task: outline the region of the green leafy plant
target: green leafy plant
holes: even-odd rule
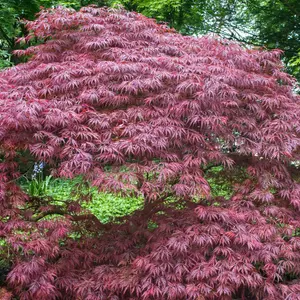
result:
[[[55,201],[59,200],[64,201],[71,199],[76,200],[83,194],[91,193],[92,199],[88,202],[83,202],[82,206],[93,214],[104,223],[112,222],[118,218],[132,213],[136,210],[142,208],[144,199],[141,197],[125,197],[119,194],[115,194],[103,192],[100,192],[95,188],[88,187],[80,193],[76,193],[76,185],[80,184],[82,179],[79,177],[71,180],[67,179],[55,179],[51,176],[47,176],[43,179],[38,177],[26,182],[23,186],[23,188],[30,196],[47,197],[51,197]]]
[[[109,193],[99,193],[95,192],[97,193],[93,193],[93,200],[88,203],[84,203],[83,206],[91,211],[101,222],[105,223],[116,220],[118,218],[132,213],[138,209],[142,208],[143,202],[142,198],[123,197],[120,195],[116,195]]]
[[[46,176],[45,179],[41,180],[36,178],[30,181],[28,181],[27,189],[26,189],[29,195],[32,196],[46,196],[48,193],[50,186],[52,180],[53,182],[53,179],[51,175],[50,176]]]
[[[227,174],[231,172],[226,171],[223,166],[216,166],[211,168],[210,168],[208,172],[207,173],[207,180],[210,186],[211,192],[211,194],[213,198],[218,197],[223,197],[227,200],[229,200],[233,193],[234,192],[233,183],[241,182],[246,178],[245,171],[242,169],[239,170],[234,172],[235,173]]]
[[[11,60],[11,56],[9,52],[6,50],[4,50],[0,49],[0,69],[2,69],[12,66]]]

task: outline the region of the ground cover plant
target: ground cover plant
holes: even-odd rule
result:
[[[111,193],[104,193],[106,192],[99,193],[96,188],[87,187],[84,191],[81,190],[77,195],[76,190],[76,185],[82,181],[80,177],[73,179],[54,179],[50,176],[48,176],[40,180],[32,180],[24,182],[21,186],[30,196],[49,197],[53,200],[53,204],[58,201],[79,200],[83,192],[91,195],[91,200],[87,203],[82,203],[83,207],[89,210],[103,223],[113,222],[119,218],[132,213],[136,210],[142,208],[143,203],[143,199],[130,196],[131,197],[124,197],[124,196]]]
[[[300,188],[295,167],[290,163],[299,159],[300,106],[298,97],[293,92],[294,79],[282,71],[279,51],[270,52],[247,49],[229,41],[210,37],[196,38],[184,36],[139,14],[119,9],[104,9],[86,7],[78,11],[61,8],[42,11],[36,21],[28,22],[29,36],[19,41],[36,44],[15,52],[29,61],[0,72],[0,216],[0,237],[4,239],[1,255],[11,261],[11,269],[7,277],[8,291],[3,293],[25,299],[300,299],[300,245]],[[27,193],[18,182],[23,173],[37,161],[46,166],[46,175],[55,178],[82,178],[74,188],[73,197],[64,199]],[[92,199],[89,187],[95,187],[101,192],[118,193],[124,197],[143,197],[143,208],[113,223],[104,223],[85,207]],[[227,179],[224,184],[225,194],[211,192],[211,174],[216,169]]]

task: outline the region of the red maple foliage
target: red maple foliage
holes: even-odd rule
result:
[[[211,37],[196,38],[184,36],[139,14],[117,9],[86,7],[77,12],[63,8],[42,11],[36,21],[26,23],[30,33],[24,41],[35,41],[36,45],[15,52],[29,58],[28,62],[0,72],[0,216],[0,236],[5,239],[13,265],[7,279],[11,292],[21,299],[62,299],[66,300],[135,299],[300,299],[300,185],[294,177],[291,162],[299,159],[300,108],[299,99],[293,92],[294,80],[282,70],[279,51],[254,51],[229,41]],[[94,216],[81,208],[81,200],[55,204],[48,198],[29,197],[16,183],[25,165],[30,163],[30,158],[45,162],[54,176],[71,178],[82,174],[83,180],[102,190],[143,195],[145,200],[144,208],[118,224],[103,224]],[[233,196],[229,200],[212,198],[206,176],[208,168],[222,164],[232,174],[242,169],[246,176],[236,181]]]

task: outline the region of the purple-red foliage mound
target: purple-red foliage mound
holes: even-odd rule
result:
[[[231,42],[210,37],[196,38],[183,36],[138,14],[124,11],[85,7],[78,12],[61,8],[41,12],[37,20],[27,24],[30,33],[24,41],[39,44],[16,52],[27,57],[28,62],[0,72],[0,235],[6,242],[0,254],[13,262],[7,281],[12,293],[21,299],[62,299],[66,300],[135,299],[216,299],[300,299],[300,186],[293,175],[291,163],[299,158],[300,113],[299,98],[292,93],[293,79],[283,72],[278,51],[269,52],[249,50]],[[125,222],[104,225],[94,216],[81,208],[80,202],[88,200],[56,202],[48,197],[29,197],[16,184],[26,165],[31,166],[32,160],[45,162],[54,176],[71,178],[78,175],[98,189],[145,196],[145,206]],[[243,178],[237,178],[232,197],[228,200],[211,198],[206,174],[210,168],[219,164],[230,170],[226,174],[244,173]]]

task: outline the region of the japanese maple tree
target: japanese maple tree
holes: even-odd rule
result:
[[[19,42],[36,43],[15,53],[27,57],[28,61],[0,73],[0,233],[5,242],[1,254],[11,260],[12,268],[7,277],[9,293],[21,299],[72,299],[76,300],[127,299],[300,299],[300,187],[295,168],[290,164],[299,158],[300,109],[298,96],[293,93],[294,80],[283,71],[279,51],[270,52],[247,49],[238,44],[214,37],[197,38],[184,36],[139,14],[117,9],[86,7],[78,11],[62,8],[41,11],[36,21],[28,22],[29,35]],[[17,184],[25,166],[31,166],[35,160],[45,163],[53,176],[67,178],[82,176],[82,185],[77,188],[77,198],[58,202],[49,197],[28,196]],[[145,207],[115,224],[103,224],[80,204],[90,200],[83,187],[91,185],[102,191],[120,192],[127,195],[143,195]],[[221,165],[226,169],[222,174],[232,182],[233,191],[230,199],[212,197],[207,177],[208,169]]]

